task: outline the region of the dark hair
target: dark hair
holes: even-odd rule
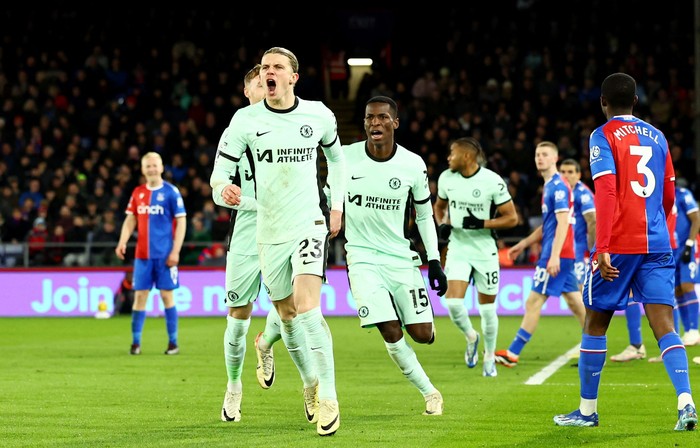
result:
[[[394,118],[398,115],[398,106],[394,100],[386,96],[376,96],[371,98],[366,102],[365,106],[366,106],[372,103],[384,103],[389,105],[391,111]]]
[[[574,159],[570,158],[567,158],[562,161],[560,165],[570,165],[574,166],[575,170],[577,173],[581,172],[581,167],[579,163],[579,162]]]
[[[631,108],[634,106],[636,93],[636,80],[631,76],[624,73],[614,73],[605,78],[601,87],[601,96],[605,98],[609,106],[613,108]]]
[[[480,143],[476,138],[470,137],[462,137],[453,141],[453,143],[461,148],[474,150],[477,162],[480,163],[487,160],[486,159],[485,153]]]

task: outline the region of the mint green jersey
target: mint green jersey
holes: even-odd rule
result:
[[[319,144],[328,161],[328,182],[332,191],[345,191],[345,167],[334,114],[323,103],[296,98],[295,105],[286,110],[277,110],[268,107],[264,101],[239,109],[234,115],[220,142],[210,183],[213,189],[225,182],[230,182],[230,176],[235,173],[247,148],[251,151],[254,167],[257,207],[257,243],[276,244],[290,241],[315,230],[320,223],[325,225],[327,208],[320,203],[319,174],[317,164]],[[342,210],[344,196],[337,194],[331,208]]]
[[[458,250],[468,259],[487,259],[497,256],[497,247],[493,231],[489,229],[480,229],[468,230],[462,228],[462,222],[467,213],[468,208],[476,218],[485,220],[493,218],[497,207],[512,200],[505,182],[501,176],[486,168],[480,167],[475,174],[470,177],[465,177],[459,172],[453,172],[448,169],[441,173],[438,179],[438,197],[448,202],[448,210],[450,221],[453,227],[449,240],[449,251]]]
[[[343,147],[348,171],[347,186],[348,193],[345,203],[345,230],[347,259],[348,265],[356,263],[390,264],[395,267],[421,265],[420,257],[411,246],[407,233],[408,221],[415,205],[418,219],[428,223],[430,230],[435,231],[426,166],[422,158],[399,145],[395,145],[395,151],[390,159],[382,161],[375,160],[366,152],[366,141],[362,141]],[[425,244],[429,259],[438,259],[437,238],[426,238],[421,230],[421,237],[426,241],[433,241],[433,244]]]

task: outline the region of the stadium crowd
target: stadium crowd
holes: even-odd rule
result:
[[[106,10],[100,15],[55,7],[41,12],[11,8],[2,12],[0,67],[0,233],[3,242],[31,242],[30,265],[121,265],[113,255],[129,194],[141,182],[140,157],[150,150],[160,153],[166,166],[165,178],[180,188],[188,215],[188,229],[182,264],[224,264],[219,242],[225,240],[230,213],[213,203],[209,181],[219,137],[236,110],[247,105],[241,80],[270,44],[303,48],[287,41],[284,25],[249,17],[190,10]],[[327,97],[323,76],[329,48],[341,46],[348,55],[364,51],[374,58],[372,69],[359,83],[354,118],[360,140],[365,99],[384,94],[397,100],[401,114],[395,140],[424,157],[434,189],[439,175],[446,167],[450,141],[466,135],[478,139],[487,154],[487,166],[505,178],[519,214],[518,227],[501,233],[502,238],[526,236],[539,221],[542,182],[534,166],[534,147],[543,139],[557,143],[561,157],[580,161],[583,181],[592,187],[588,158],[588,136],[604,119],[599,106],[600,82],[609,74],[621,70],[637,78],[639,102],[635,113],[666,133],[678,176],[696,193],[693,122],[693,43],[690,5],[670,4],[657,17],[612,29],[595,11],[607,7],[608,15],[621,14],[622,7],[598,2],[573,2],[582,12],[559,17],[537,1],[517,2],[510,14],[494,14],[494,7],[463,6],[422,15],[420,33],[415,33],[418,18],[380,11],[374,28],[352,31],[348,25],[304,44],[308,52],[298,54],[305,68],[295,92],[302,98],[325,100],[332,109],[335,99]],[[335,17],[344,24],[370,13],[359,12]],[[89,254],[83,249],[86,242],[97,243]]]

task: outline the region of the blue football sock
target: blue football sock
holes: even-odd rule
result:
[[[579,362],[578,364],[580,381],[580,396],[584,399],[597,399],[601,374],[605,362],[607,350],[607,340],[606,336],[591,336],[584,333],[582,337]]]
[[[679,335],[674,332],[670,332],[659,339],[658,343],[665,368],[678,395],[684,392],[690,394],[691,392],[688,369],[688,362],[686,350]]]
[[[177,310],[175,306],[164,309],[165,315],[166,325],[166,329],[168,334],[169,342],[173,344],[177,345],[178,333],[178,317]]]
[[[680,316],[680,320],[683,326],[683,330],[688,331],[690,322],[689,321],[689,314],[688,305],[686,301],[687,300],[686,295],[676,296],[677,308]],[[677,329],[677,333],[681,333],[680,329]]]
[[[516,355],[520,355],[520,354],[524,347],[529,341],[532,335],[526,331],[524,329],[520,328],[517,333],[510,346],[508,350]]]
[[[132,335],[132,344],[136,344],[140,345],[141,341],[142,331],[145,323],[146,315],[146,310],[133,310],[132,313],[131,325]]]
[[[694,290],[683,294],[684,300],[686,304],[688,324],[685,330],[698,330],[698,321],[700,309],[700,303],[698,303],[698,298],[696,293]]]
[[[636,302],[630,302],[626,308],[625,313],[630,344],[639,347],[642,343],[641,318],[641,310],[640,305]]]

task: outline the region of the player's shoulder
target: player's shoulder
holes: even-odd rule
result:
[[[362,141],[358,141],[351,143],[343,144],[342,146],[343,150],[348,151],[360,151],[364,150],[365,147],[367,142],[366,140],[360,140]]]
[[[366,139],[361,141],[355,142],[348,144],[343,144],[342,149],[346,160],[354,160],[363,157],[365,153]]]
[[[442,181],[444,182],[453,177],[455,173],[451,170],[452,169],[447,168],[440,173],[438,177],[438,182]]]
[[[551,179],[549,183],[551,185],[554,187],[565,187],[568,185],[564,180],[559,173],[555,173]]]
[[[399,144],[396,144],[396,150],[394,155],[391,160],[392,164],[403,167],[401,168],[407,172],[410,172],[422,174],[428,170],[425,162],[422,157]]]
[[[486,180],[494,182],[505,183],[505,181],[502,176],[487,167],[481,166],[476,175]]]
[[[420,164],[425,164],[423,158],[408,149],[400,144],[396,143],[396,156],[404,160],[409,161],[413,163]]]
[[[133,189],[132,194],[133,195],[146,191],[148,191],[148,187],[146,183],[144,183],[139,185],[138,185]]]
[[[587,194],[592,192],[588,186],[584,183],[580,181],[578,181],[574,187],[574,191],[579,193],[582,194]]]
[[[178,187],[170,182],[168,181],[163,181],[163,184],[164,188],[177,192],[179,191]]]
[[[230,128],[236,128],[239,126],[248,126],[247,123],[257,120],[261,113],[265,113],[264,101],[260,101],[260,102],[242,107],[235,111],[232,117],[228,128],[223,132],[228,132]]]
[[[324,103],[318,100],[308,100],[297,97],[298,102],[297,109],[300,112],[311,114],[333,114],[332,110]]]

